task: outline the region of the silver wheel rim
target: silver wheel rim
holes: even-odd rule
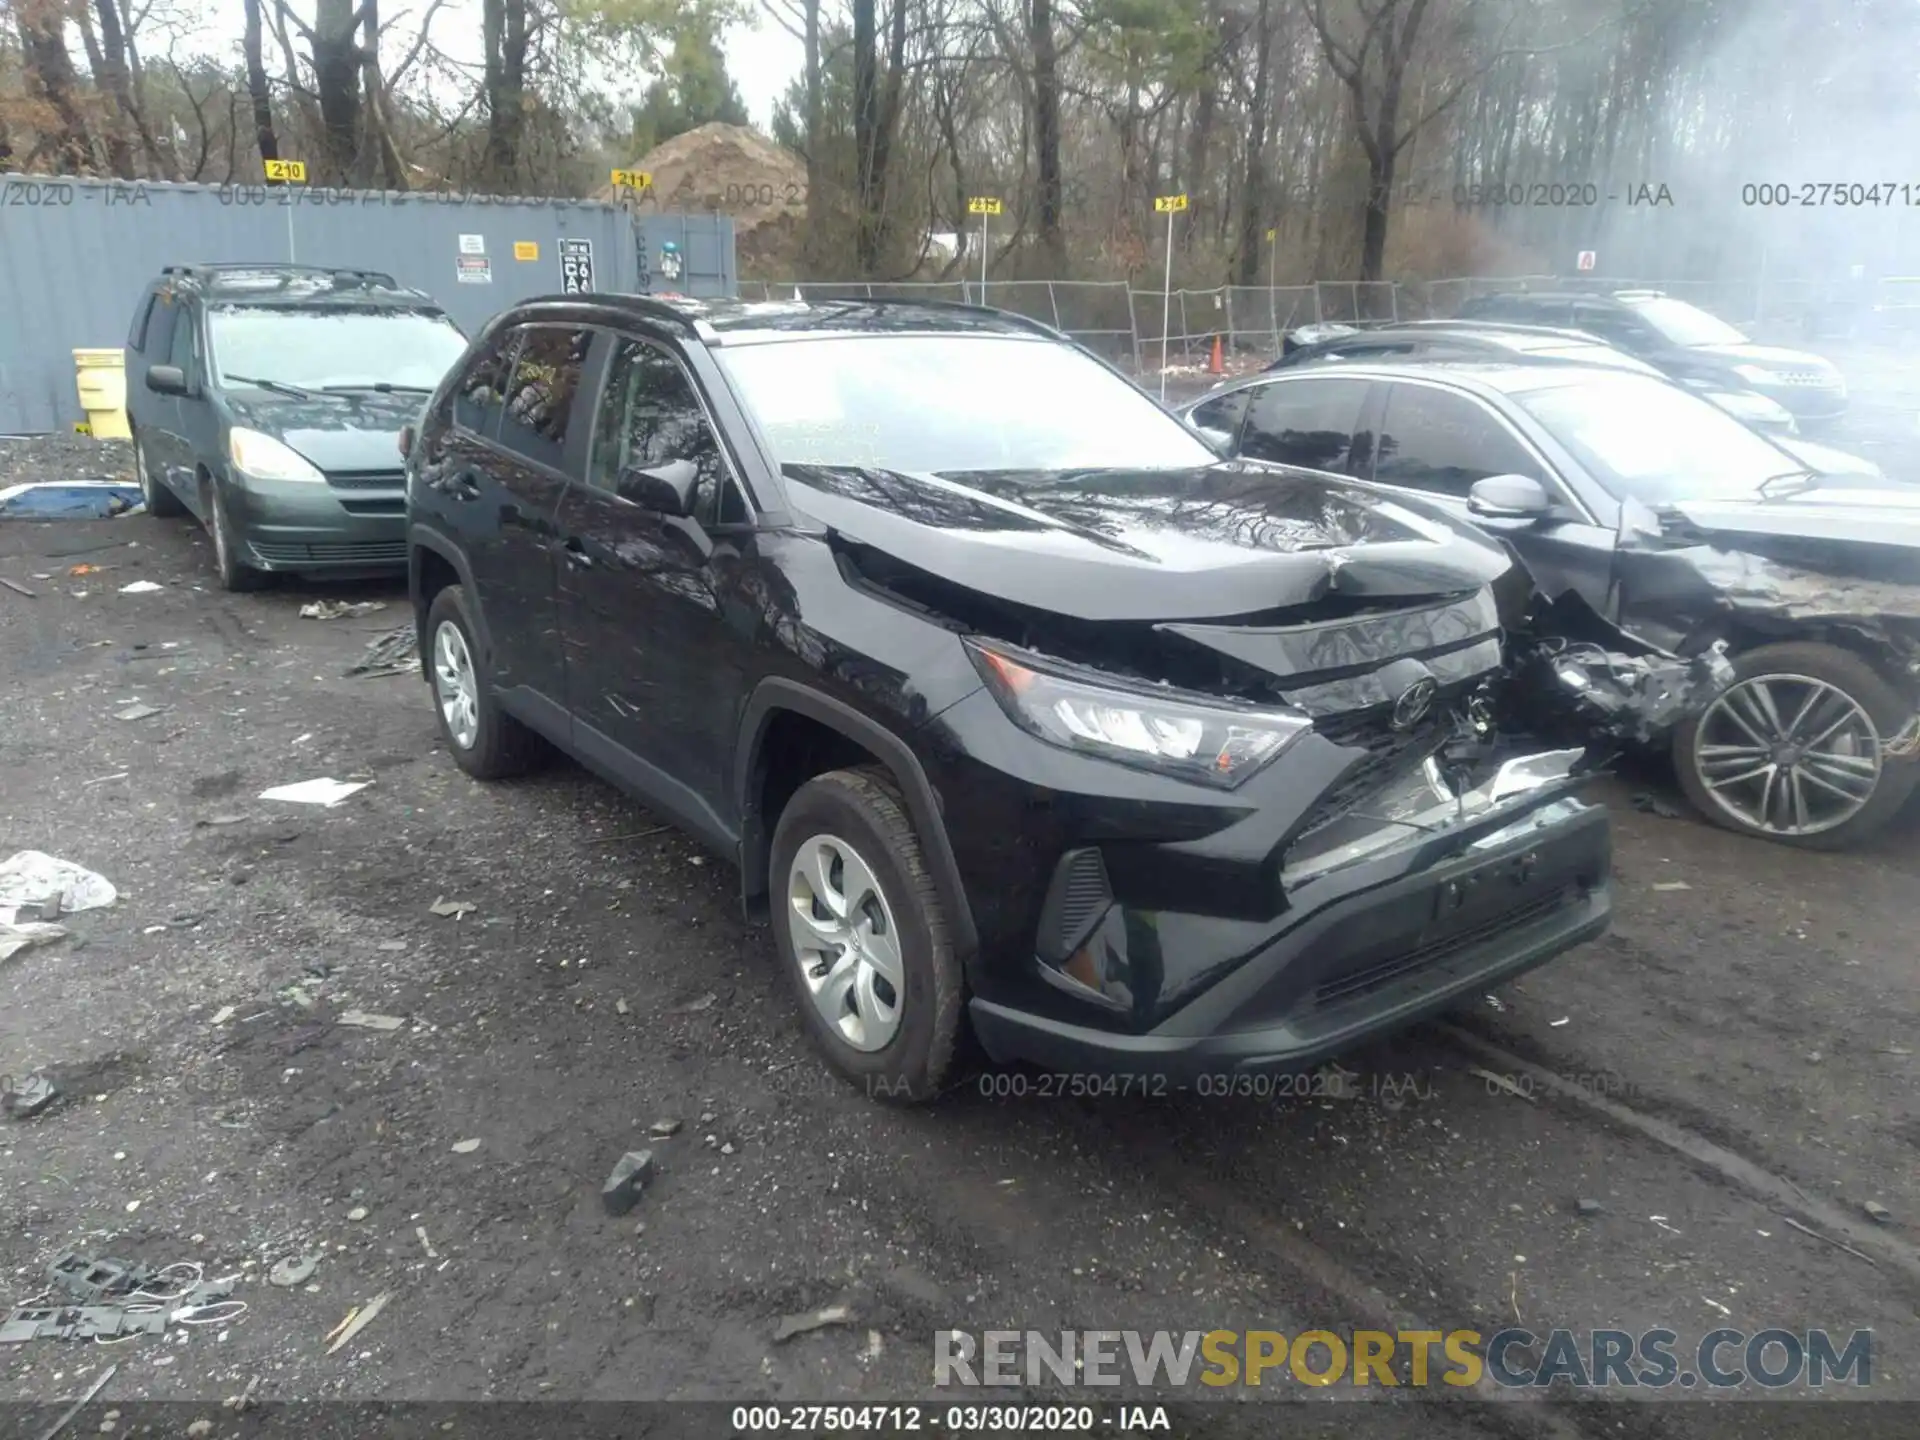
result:
[[[1855,699],[1829,682],[1798,674],[1774,674],[1739,681],[1717,698],[1702,715],[1694,740],[1693,763],[1712,802],[1743,825],[1775,835],[1806,836],[1831,830],[1854,818],[1873,797],[1883,768],[1881,738],[1871,717]]]
[[[788,876],[788,922],[795,960],[817,1010],[844,1043],[863,1053],[883,1049],[899,1031],[904,1006],[904,967],[899,934],[889,902],[871,867],[849,843],[824,832],[810,837],[796,851]]]
[[[138,472],[144,503],[151,514],[158,487],[151,474],[151,464],[143,442],[139,440],[136,444],[136,467]]]
[[[209,487],[207,500],[212,526],[212,536],[215,546],[217,563],[222,576],[226,575],[231,569],[230,547],[223,510],[216,493]]]
[[[459,627],[450,621],[442,621],[437,630],[434,642],[434,686],[444,722],[454,745],[463,750],[470,749],[477,739],[479,728],[477,683],[467,643]]]

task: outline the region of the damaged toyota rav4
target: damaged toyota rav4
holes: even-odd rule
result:
[[[412,586],[426,671],[443,735],[460,767],[484,779],[523,769],[546,743],[572,755],[738,863],[748,913],[764,915],[807,1027],[832,1064],[875,1095],[923,1100],[941,1090],[968,1027],[991,1058],[1172,1086],[1247,1071],[1296,1071],[1371,1036],[1466,1000],[1603,932],[1611,902],[1608,818],[1575,794],[1591,763],[1584,748],[1545,748],[1526,726],[1553,709],[1514,698],[1529,668],[1509,661],[1496,591],[1511,565],[1500,545],[1439,509],[1365,484],[1256,461],[1227,461],[1105,364],[1045,327],[994,311],[918,303],[736,304],[599,296],[529,301],[492,321],[431,402],[407,446]],[[1549,663],[1546,685],[1576,709],[1595,688]]]

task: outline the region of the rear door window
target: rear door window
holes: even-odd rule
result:
[[[1474,483],[1494,475],[1519,474],[1552,485],[1535,460],[1505,426],[1478,401],[1468,396],[1424,385],[1395,384],[1388,393],[1373,478],[1378,482],[1464,499]]]
[[[470,358],[453,392],[452,409],[454,423],[461,428],[487,438],[492,438],[500,414],[518,343],[525,333],[525,329],[508,329],[496,334]]]
[[[149,323],[157,302],[157,296],[149,293],[137,307],[127,344],[129,349],[138,352],[144,350]]]
[[[179,311],[179,305],[165,294],[156,294],[152,311],[146,323],[142,353],[156,363],[164,364],[169,362],[173,334]]]
[[[563,469],[568,430],[593,331],[555,326],[529,326],[519,348],[502,404],[498,443],[527,459],[555,470]]]
[[[1243,457],[1346,474],[1355,456],[1356,432],[1372,381],[1354,378],[1330,378],[1274,382],[1258,389],[1250,408],[1239,448]],[[1364,457],[1366,446],[1363,439],[1359,447]]]

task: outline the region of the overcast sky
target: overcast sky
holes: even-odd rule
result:
[[[756,125],[767,128],[777,100],[800,71],[803,55],[799,41],[758,12],[754,24],[729,31],[725,44],[728,67]],[[453,60],[478,66],[482,58],[481,0],[451,0],[436,14],[431,35],[435,44]],[[199,0],[200,21],[190,43],[237,62],[240,36],[239,7],[228,0]],[[426,0],[409,0],[404,5],[387,0],[383,58],[391,65],[410,48]],[[629,87],[605,86],[618,99],[640,100],[647,81],[638,76]],[[299,4],[296,13],[311,18],[311,5]],[[269,67],[278,70],[270,41]],[[296,40],[296,47],[304,54],[305,44]]]

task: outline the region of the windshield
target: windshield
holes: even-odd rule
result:
[[[1682,346],[1745,344],[1748,338],[1735,327],[1687,303],[1669,298],[1659,298],[1634,303],[1631,308],[1671,343]]]
[[[1623,373],[1582,378],[1578,383],[1516,394],[1515,402],[1538,421],[1616,496],[1655,505],[1686,498],[1749,497],[1767,480],[1804,469],[1805,465],[1714,405],[1661,380]]]
[[[444,315],[396,309],[358,310],[229,305],[210,311],[211,362],[222,383],[231,375],[237,385],[265,381],[313,391],[330,386],[387,385],[431,391],[466,348],[466,338]]]
[[[1100,363],[1073,348],[1044,340],[1010,336],[888,334],[784,341],[719,349],[721,363],[766,435],[779,463],[883,468],[911,472],[1195,467],[1217,462],[1218,457],[1186,427]]]

